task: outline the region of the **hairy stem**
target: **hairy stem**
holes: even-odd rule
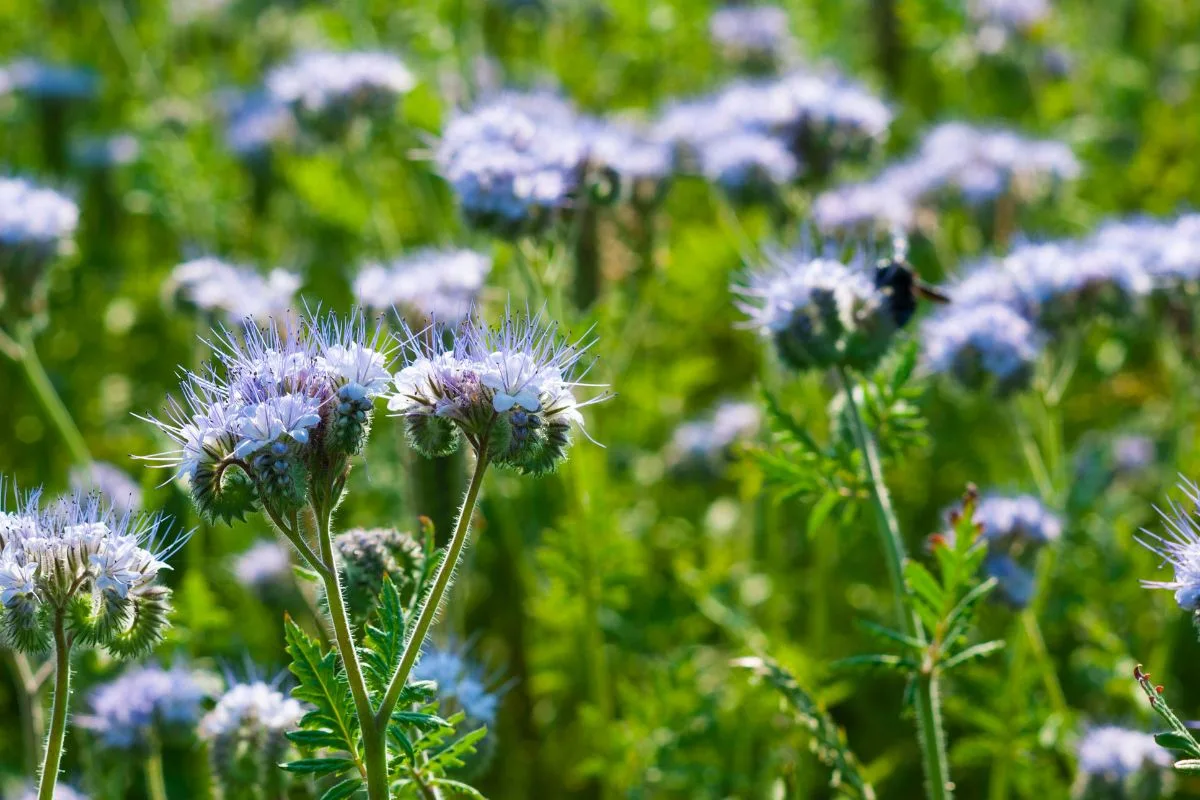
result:
[[[69,644],[65,629],[65,615],[60,611],[55,616],[54,633],[56,665],[55,672],[55,687],[53,701],[50,733],[47,742],[41,773],[38,800],[54,800],[56,786],[64,745],[70,694],[70,673]]]
[[[412,634],[407,642],[400,662],[390,682],[381,705],[377,713],[376,725],[385,730],[399,697],[420,652],[427,634],[443,598],[469,535],[470,524],[488,463],[486,436],[477,450],[477,461],[445,557],[440,565],[432,587],[424,599]]]
[[[866,427],[854,396],[854,385],[844,369],[839,367],[837,373],[846,398],[846,407],[852,422],[853,434],[866,466],[869,486],[896,604],[903,632],[921,643],[926,641],[925,632],[909,601],[903,570],[906,557],[905,548],[883,475],[879,456],[874,441]],[[949,800],[953,795],[953,784],[950,779],[945,738],[941,717],[940,697],[936,664],[922,664],[915,681],[915,699],[919,743],[921,748],[928,796],[932,800]]]
[[[25,323],[18,328],[20,351],[20,363],[39,402],[62,437],[71,453],[73,461],[80,466],[87,466],[91,464],[91,456],[85,441],[68,410],[55,389],[36,352],[32,326]]]
[[[336,645],[344,665],[362,731],[369,800],[388,800],[388,787],[387,752],[382,729],[376,730],[375,718],[342,594],[339,575],[334,558],[330,525],[329,511],[320,511],[314,508],[318,543],[321,553],[323,568],[321,575],[326,592]]]

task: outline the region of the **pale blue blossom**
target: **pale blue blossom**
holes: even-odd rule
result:
[[[1086,776],[1097,777],[1108,781],[1119,782],[1146,768],[1159,769],[1169,767],[1173,761],[1170,752],[1159,745],[1151,734],[1111,725],[1093,727],[1086,732],[1077,745],[1078,770]]]
[[[1001,303],[981,303],[976,305],[959,307],[952,305],[925,320],[920,332],[924,362],[929,371],[936,374],[951,374],[968,389],[978,389],[991,382],[1000,394],[1021,390],[1027,386],[1032,376],[1033,366],[1043,347],[1042,337],[1031,322],[1010,307]]]
[[[203,703],[217,689],[215,676],[192,669],[178,662],[167,670],[155,664],[130,668],[116,678],[92,691],[89,700],[90,712],[78,718],[81,726],[98,734],[105,747],[125,749],[146,745],[148,735],[162,736],[166,732],[191,732],[204,712]]]
[[[1162,560],[1161,566],[1170,566],[1174,571],[1174,579],[1165,581],[1142,580],[1143,587],[1169,590],[1174,592],[1176,601],[1181,608],[1190,611],[1200,609],[1200,527],[1197,523],[1197,510],[1200,506],[1200,491],[1194,483],[1186,481],[1179,486],[1186,498],[1186,505],[1169,499],[1167,510],[1158,512],[1168,531],[1163,537],[1145,530],[1139,542]]]
[[[371,51],[345,52],[312,51],[299,54],[290,61],[271,70],[264,80],[268,93],[280,103],[291,106],[303,115],[320,115],[335,110],[351,111],[359,107],[372,109],[384,107],[408,93],[416,84],[416,77],[399,58],[391,53]]]
[[[452,323],[464,319],[474,305],[492,267],[492,258],[472,249],[429,249],[418,250],[388,263],[372,263],[364,267],[355,278],[353,286],[355,297],[362,306],[378,310],[395,309],[418,318]]]

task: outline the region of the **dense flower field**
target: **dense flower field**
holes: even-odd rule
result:
[[[0,748],[0,797],[274,800],[316,798],[1117,798],[1200,797],[1200,681],[1200,434],[1196,426],[1200,368],[1200,6],[1181,0],[863,0],[717,4],[695,0],[34,0],[0,5]]]

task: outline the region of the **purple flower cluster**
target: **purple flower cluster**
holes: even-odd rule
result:
[[[457,322],[467,317],[474,305],[492,267],[492,258],[474,250],[429,248],[416,251],[386,264],[372,263],[363,268],[355,278],[353,288],[356,299],[364,307],[381,311],[394,308],[408,319]]]
[[[978,127],[956,122],[939,125],[927,133],[916,154],[886,168],[870,181],[834,188],[817,197],[813,214],[818,227],[827,231],[885,231],[917,228],[923,209],[931,208],[939,199],[950,198],[974,207],[1008,193],[1019,201],[1030,201],[1058,183],[1076,178],[1082,168],[1068,146],[1057,141],[1029,139],[1008,130]]]
[[[709,21],[709,32],[711,40],[726,60],[752,69],[767,70],[782,64],[793,54],[795,43],[788,31],[788,17],[784,9],[776,6],[756,6],[730,5],[714,11]]]
[[[203,712],[203,702],[219,688],[219,681],[214,676],[177,664],[168,669],[153,665],[132,667],[120,676],[94,690],[90,699],[91,712],[78,720],[83,727],[98,733],[105,746],[126,750],[146,743],[147,732],[154,731],[160,738],[165,730],[193,730]]]
[[[223,318],[232,323],[280,321],[287,319],[295,306],[295,296],[302,282],[299,275],[279,268],[273,269],[265,276],[251,267],[228,263],[212,257],[203,257],[179,264],[173,270],[168,284],[173,294],[190,306]]]
[[[738,443],[751,439],[757,434],[762,422],[762,412],[757,404],[738,401],[730,401],[719,404],[707,417],[683,423],[675,430],[667,449],[669,462],[674,469],[717,474],[730,458],[732,448]]]

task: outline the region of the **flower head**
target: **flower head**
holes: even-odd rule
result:
[[[282,269],[274,269],[265,276],[250,267],[230,264],[211,257],[204,257],[179,264],[173,269],[169,285],[176,296],[195,308],[221,316],[233,323],[242,323],[249,320],[264,323],[272,319],[284,320],[294,306],[296,293],[302,282],[300,276]]]
[[[95,95],[99,84],[98,76],[91,70],[54,65],[33,59],[20,59],[0,69],[0,92],[16,91],[38,99],[60,101],[89,99]]]
[[[1170,565],[1174,571],[1174,579],[1169,581],[1141,581],[1144,587],[1170,590],[1174,592],[1176,601],[1182,609],[1193,611],[1200,609],[1200,527],[1197,523],[1197,510],[1200,506],[1200,488],[1188,480],[1180,486],[1191,506],[1183,506],[1173,500],[1169,501],[1168,510],[1158,512],[1167,528],[1166,536],[1160,536],[1143,530],[1144,538],[1138,539],[1141,544],[1162,559],[1162,566]]]
[[[701,171],[708,180],[719,186],[734,199],[744,202],[775,198],[780,189],[795,180],[801,171],[801,166],[795,157],[778,138],[759,133],[748,132],[714,139],[704,143],[699,150]]]
[[[345,52],[311,51],[299,55],[290,61],[271,70],[265,78],[266,91],[275,101],[292,108],[297,117],[315,124],[340,130],[348,120],[359,114],[380,115],[390,112],[398,100],[409,92],[416,84],[415,76],[400,59],[391,53],[372,51]]]
[[[218,700],[214,708],[201,719],[198,728],[199,737],[206,742],[213,772],[222,786],[244,786],[247,779],[257,782],[286,759],[292,746],[284,734],[296,727],[307,710],[302,704],[279,691],[274,685],[257,679],[232,685]]]
[[[838,365],[861,369],[872,367],[886,351],[895,330],[895,323],[888,311],[886,299],[869,276],[867,254],[861,249],[845,261],[832,254],[805,247],[789,254],[776,255],[765,269],[751,273],[743,285],[733,287],[742,309],[750,317],[751,325],[772,342],[781,358],[795,369],[823,368]]]
[[[176,664],[168,669],[153,664],[130,668],[118,677],[94,690],[89,701],[91,712],[79,720],[82,726],[98,733],[106,747],[126,749],[144,744],[148,732],[154,730],[159,736],[168,731],[191,732],[203,713],[203,701],[213,694],[215,676],[191,669],[182,664]]]
[[[120,658],[144,652],[159,640],[166,626],[169,592],[155,582],[160,571],[169,568],[165,562],[187,541],[189,535],[172,535],[163,517],[117,513],[97,496],[78,492],[42,507],[38,491],[18,497],[13,511],[0,511],[0,603],[8,610],[0,622],[8,642],[22,651],[39,651],[49,638],[40,609],[48,607],[69,614],[77,642],[102,646]]]
[[[309,317],[286,329],[248,327],[241,335],[225,330],[212,344],[216,363],[201,373],[185,373],[181,387],[182,400],[171,399],[162,419],[147,418],[178,445],[176,449],[148,457],[190,484],[192,496],[204,514],[221,519],[237,518],[265,503],[271,511],[289,513],[304,502],[315,469],[319,480],[335,480],[327,459],[344,459],[361,451],[369,431],[374,399],[387,390],[390,347],[378,329],[368,334],[365,319],[356,315],[345,321],[331,315],[325,318]]]
[[[257,541],[250,547],[237,556],[232,565],[233,572],[240,584],[257,589],[266,589],[278,585],[290,579],[292,563],[289,550],[274,539]]]
[[[296,121],[291,109],[287,104],[270,93],[260,91],[247,93],[231,92],[219,95],[219,103],[225,119],[224,137],[227,146],[233,153],[246,159],[254,159],[266,153],[275,145],[293,140],[296,134]]]
[[[475,303],[492,266],[491,258],[474,250],[458,249],[423,249],[386,264],[376,263],[366,266],[355,279],[353,288],[357,300],[362,306],[380,311],[395,307],[409,319],[421,320],[421,326],[428,321],[456,323],[467,317]]]
[[[794,42],[788,31],[788,20],[786,12],[781,8],[774,6],[750,6],[732,5],[716,10],[709,19],[710,38],[727,60],[755,69],[770,69],[784,62],[792,53]]]
[[[762,424],[762,412],[757,404],[737,401],[721,403],[706,417],[684,423],[675,429],[668,447],[668,460],[676,469],[697,471],[703,473],[719,473],[730,459],[732,450],[737,443],[753,438]]]
[[[1087,776],[1113,782],[1119,782],[1145,768],[1157,769],[1168,767],[1172,762],[1171,753],[1156,743],[1154,737],[1147,733],[1109,725],[1093,727],[1081,738],[1077,746],[1078,770]]]
[[[394,376],[394,392],[389,401],[389,410],[406,419],[411,443],[427,455],[448,452],[456,448],[459,432],[478,450],[484,446],[494,462],[537,474],[553,469],[567,454],[572,426],[583,427],[581,408],[608,398],[604,393],[582,401],[575,396],[580,388],[604,388],[581,382],[589,367],[579,367],[592,341],[570,344],[559,338],[557,325],[546,322],[541,313],[517,316],[508,311],[500,325],[492,328],[473,318],[451,329],[432,328],[417,336],[407,332],[403,346],[406,366]]]
[[[990,382],[1001,395],[1026,387],[1032,377],[1033,366],[1042,346],[1042,338],[1032,324],[1009,306],[999,303],[987,303],[973,306],[950,306],[947,310],[928,319],[920,330],[925,363],[930,372],[951,374],[968,389],[979,389]]]
[[[494,727],[504,689],[494,677],[489,677],[481,666],[470,659],[468,647],[452,642],[444,647],[427,644],[412,674],[412,680],[431,681],[437,683],[437,695],[443,706],[442,711],[462,710],[466,714],[467,724]]]
[[[402,602],[407,604],[413,598],[425,561],[425,555],[421,544],[411,534],[387,528],[362,529],[357,527],[335,537],[334,546],[338,557],[341,582],[345,590],[347,604],[353,616],[364,620],[374,607],[386,577],[390,578],[398,591]]]
[[[40,187],[25,179],[0,177],[0,307],[26,316],[33,311],[36,290],[42,276],[73,236],[79,222],[79,209],[76,203],[55,191]]]

